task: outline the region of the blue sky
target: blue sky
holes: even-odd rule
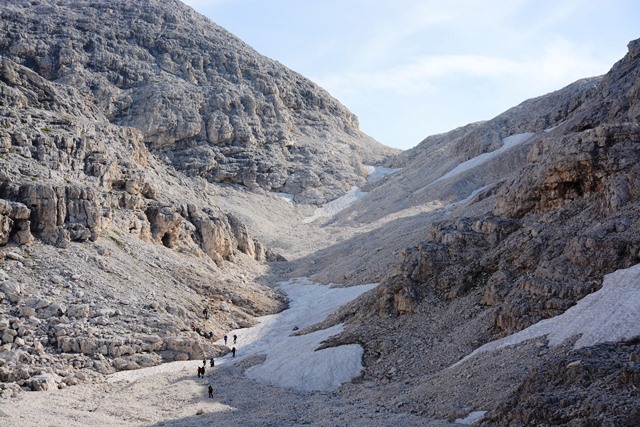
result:
[[[427,136],[447,131],[471,122],[489,119],[527,99],[559,89],[578,79],[606,73],[627,52],[626,43],[640,37],[640,2],[632,0],[394,0],[188,0],[184,2],[240,38],[259,52],[278,61],[321,85],[359,117],[361,129],[385,145],[406,149],[416,145]]]

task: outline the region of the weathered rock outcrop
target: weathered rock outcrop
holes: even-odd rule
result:
[[[569,425],[573,424],[630,426],[635,425],[640,417],[640,407],[637,402],[640,383],[640,347],[637,341],[616,344],[605,344],[586,349],[575,350],[553,360],[533,372],[522,384],[509,400],[488,415],[481,425],[491,426],[526,425],[531,424],[544,425]]]
[[[215,213],[211,208],[199,209],[195,206],[191,205],[176,210],[171,206],[164,205],[160,203],[150,203],[146,209],[145,214],[150,226],[151,239],[170,248],[183,248],[187,250],[197,248],[201,250],[219,264],[224,260],[228,260],[239,251],[260,262],[283,260],[284,259],[251,237],[245,225],[232,215],[219,212]]]
[[[30,228],[30,210],[24,204],[0,199],[0,246],[5,246],[11,237],[17,244],[28,244],[32,242],[33,238]]]
[[[32,232],[39,238],[48,243],[63,246],[70,241],[84,241],[91,240],[95,241],[99,233],[109,225],[109,212],[105,212],[98,199],[94,189],[71,186],[64,187],[30,184],[17,185],[12,183],[4,183],[0,188],[1,197],[11,200],[19,200],[25,207],[29,205],[28,213]]]
[[[0,163],[4,172],[0,179],[0,198],[5,200],[4,227],[7,242],[10,235],[19,243],[30,243],[32,233],[47,243],[64,246],[71,241],[93,241],[110,226],[114,209],[124,209],[137,212],[129,229],[138,230],[138,237],[156,240],[168,247],[186,247],[203,250],[213,258],[227,259],[238,250],[262,261],[278,258],[248,235],[247,228],[236,219],[225,219],[225,226],[214,232],[195,225],[204,223],[195,206],[192,221],[186,208],[180,214],[170,203],[157,201],[159,191],[147,176],[149,154],[138,131],[108,124],[100,112],[87,105],[88,116],[82,114],[85,101],[78,92],[64,86],[50,83],[28,69],[2,57],[3,112],[1,133],[8,142],[5,151],[12,161]],[[42,183],[27,182],[24,171],[36,178]],[[79,178],[84,184],[71,184]],[[45,93],[48,99],[45,104],[42,99]],[[20,121],[11,120],[16,114]],[[228,217],[223,212],[218,217]]]
[[[215,182],[228,182],[294,194],[299,201],[322,202],[337,197],[355,185],[363,185],[365,175],[363,164],[377,162],[394,152],[359,132],[357,118],[322,89],[278,63],[261,56],[232,35],[176,0],[132,2],[122,0],[111,2],[46,0],[34,4],[25,0],[3,5],[1,18],[5,24],[0,35],[0,54],[32,69],[46,79],[77,88],[115,124],[139,129],[152,151],[163,155],[178,169],[191,176],[199,176]]]
[[[40,391],[74,384],[119,370],[140,368],[171,360],[185,360],[227,352],[212,341],[228,328],[251,324],[254,317],[283,308],[281,296],[235,272],[234,263],[263,262],[282,259],[251,236],[246,226],[235,217],[196,198],[182,199],[192,182],[147,151],[141,131],[114,125],[79,90],[46,80],[34,72],[2,56],[0,75],[0,258],[0,346],[0,396],[9,397],[24,387]],[[203,307],[211,305],[212,316],[200,325],[201,334],[191,331],[190,323],[197,321]],[[168,169],[178,183],[177,198],[168,192]],[[169,249],[159,261],[158,248]],[[137,293],[144,304],[130,302]],[[170,288],[175,297],[165,295]]]
[[[485,123],[478,123],[430,138],[401,159],[404,169],[389,178],[367,196],[387,209],[367,210],[365,203],[342,213],[343,222],[378,219],[402,209],[421,213],[415,218],[395,220],[388,229],[414,241],[403,252],[397,251],[397,268],[391,270],[378,288],[336,314],[332,322],[350,322],[342,337],[331,339],[331,344],[357,342],[365,346],[366,377],[376,381],[410,382],[425,389],[435,385],[435,373],[450,385],[466,381],[446,368],[482,344],[523,329],[542,320],[563,313],[582,298],[600,288],[604,274],[640,263],[640,192],[640,120],[639,112],[640,58],[637,41],[629,44],[629,52],[606,76],[582,81],[554,94],[526,102]],[[530,351],[536,354],[536,372],[520,372],[508,381],[523,381],[519,390],[513,392],[509,405],[496,410],[488,424],[562,423],[575,417],[587,422],[627,423],[638,418],[618,408],[607,412],[599,419],[594,406],[600,400],[610,406],[619,398],[628,403],[637,398],[628,387],[634,380],[635,365],[608,364],[604,351],[593,349],[594,358],[577,378],[565,375],[578,369],[546,358],[545,343],[530,343]],[[506,136],[530,133],[530,139],[478,161],[445,179],[438,180],[460,163],[500,148]],[[453,410],[445,404],[442,409],[417,397],[413,409],[434,416],[450,416]],[[585,377],[609,387],[607,393],[587,393],[580,385]],[[463,366],[467,378],[483,377],[473,361]],[[479,401],[460,392],[451,393],[463,402]],[[629,344],[619,343],[611,346],[625,352]],[[378,262],[391,253],[382,251],[383,255],[371,257]],[[370,239],[369,244],[381,247],[381,242]],[[582,395],[590,402],[581,406]],[[400,331],[394,334],[380,333],[387,330]],[[559,403],[566,409],[555,411]]]

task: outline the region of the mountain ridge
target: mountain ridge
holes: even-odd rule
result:
[[[365,181],[364,164],[379,162],[396,151],[383,146],[359,131],[357,118],[329,94],[304,77],[259,54],[228,32],[179,2],[148,1],[133,3],[122,0],[112,3],[43,0],[34,7],[26,0],[3,8],[3,19],[6,23],[0,54],[33,69],[50,80],[72,85],[91,98],[112,123],[141,130],[150,149],[164,156],[178,169],[190,176],[200,176],[213,182],[227,182],[292,194],[303,202],[325,202]],[[114,24],[107,27],[96,24],[105,18]],[[347,160],[336,152],[350,153]],[[333,165],[325,171],[327,162]],[[25,13],[36,8],[36,13]]]
[[[179,3],[36,0],[2,4],[0,91],[0,397],[20,404],[6,410],[10,421],[39,423],[38,412],[27,422],[13,409],[36,401],[44,414],[51,404],[23,390],[98,390],[107,411],[129,414],[125,423],[139,425],[133,397],[127,406],[109,406],[114,393],[142,387],[139,383],[119,389],[102,383],[108,374],[182,360],[200,364],[203,357],[227,357],[219,383],[239,411],[217,410],[194,417],[198,399],[184,403],[181,419],[168,421],[162,411],[144,417],[149,423],[198,424],[233,421],[250,424],[267,417],[287,425],[305,422],[322,426],[334,418],[355,425],[446,425],[482,410],[481,425],[606,423],[631,426],[638,421],[638,337],[574,350],[572,339],[552,347],[544,336],[461,360],[481,346],[561,314],[601,287],[604,275],[639,264],[640,101],[640,39],[629,43],[629,53],[604,76],[584,79],[552,93],[525,102],[492,119],[429,137],[415,148],[397,155],[361,134],[353,116],[309,82],[263,58],[239,40]],[[287,301],[274,284],[299,275],[334,287],[379,282],[378,286],[336,311],[320,324],[292,332],[294,336],[344,323],[344,331],[320,346],[359,345],[364,350],[362,375],[328,394],[302,393],[251,383],[243,371],[266,361],[264,355],[239,355],[234,364],[222,337],[230,331],[256,324],[256,317],[285,310]],[[362,187],[361,198],[332,216],[315,215],[318,207],[354,186]],[[396,168],[377,182],[365,182],[369,162]],[[176,388],[198,383],[188,374],[171,377]],[[198,47],[212,61],[209,68],[193,64]],[[247,386],[260,391],[245,402]],[[290,125],[284,143],[277,132]],[[186,23],[199,24],[181,35]],[[290,156],[271,156],[286,149]]]

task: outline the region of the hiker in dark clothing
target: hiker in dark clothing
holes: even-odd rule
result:
[[[198,378],[202,378],[201,377],[203,374],[202,369],[203,369],[202,367],[198,367],[197,370],[197,374]]]
[[[203,310],[203,314],[206,320],[207,319],[209,318],[209,313],[208,308],[205,307]]]
[[[237,339],[237,335],[234,334],[233,337],[233,343],[236,344]]]
[[[207,358],[203,359],[203,366],[206,366],[206,359]]]
[[[214,367],[215,365],[214,359],[212,357],[210,360],[210,367]]]
[[[232,351],[232,357],[235,357],[236,352],[236,348],[234,346],[231,351]]]
[[[227,342],[228,338],[226,334],[224,337],[225,346],[226,344],[227,346]]]
[[[208,390],[208,394],[210,398],[213,398],[213,387],[210,385],[209,384]]]

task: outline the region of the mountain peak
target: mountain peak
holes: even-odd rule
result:
[[[298,201],[318,203],[329,200],[364,182],[363,164],[379,162],[395,151],[379,144],[359,130],[357,118],[324,90],[300,75],[256,52],[234,36],[178,1],[164,2],[146,0],[137,2],[86,1],[43,1],[34,6],[29,2],[18,2],[3,8],[4,41],[0,54],[32,69],[47,79],[74,86],[91,98],[112,123],[139,129],[150,149],[163,154],[175,167],[190,176],[200,176],[212,182],[229,182],[266,190],[293,194]],[[330,174],[323,166],[328,162],[334,164]]]

